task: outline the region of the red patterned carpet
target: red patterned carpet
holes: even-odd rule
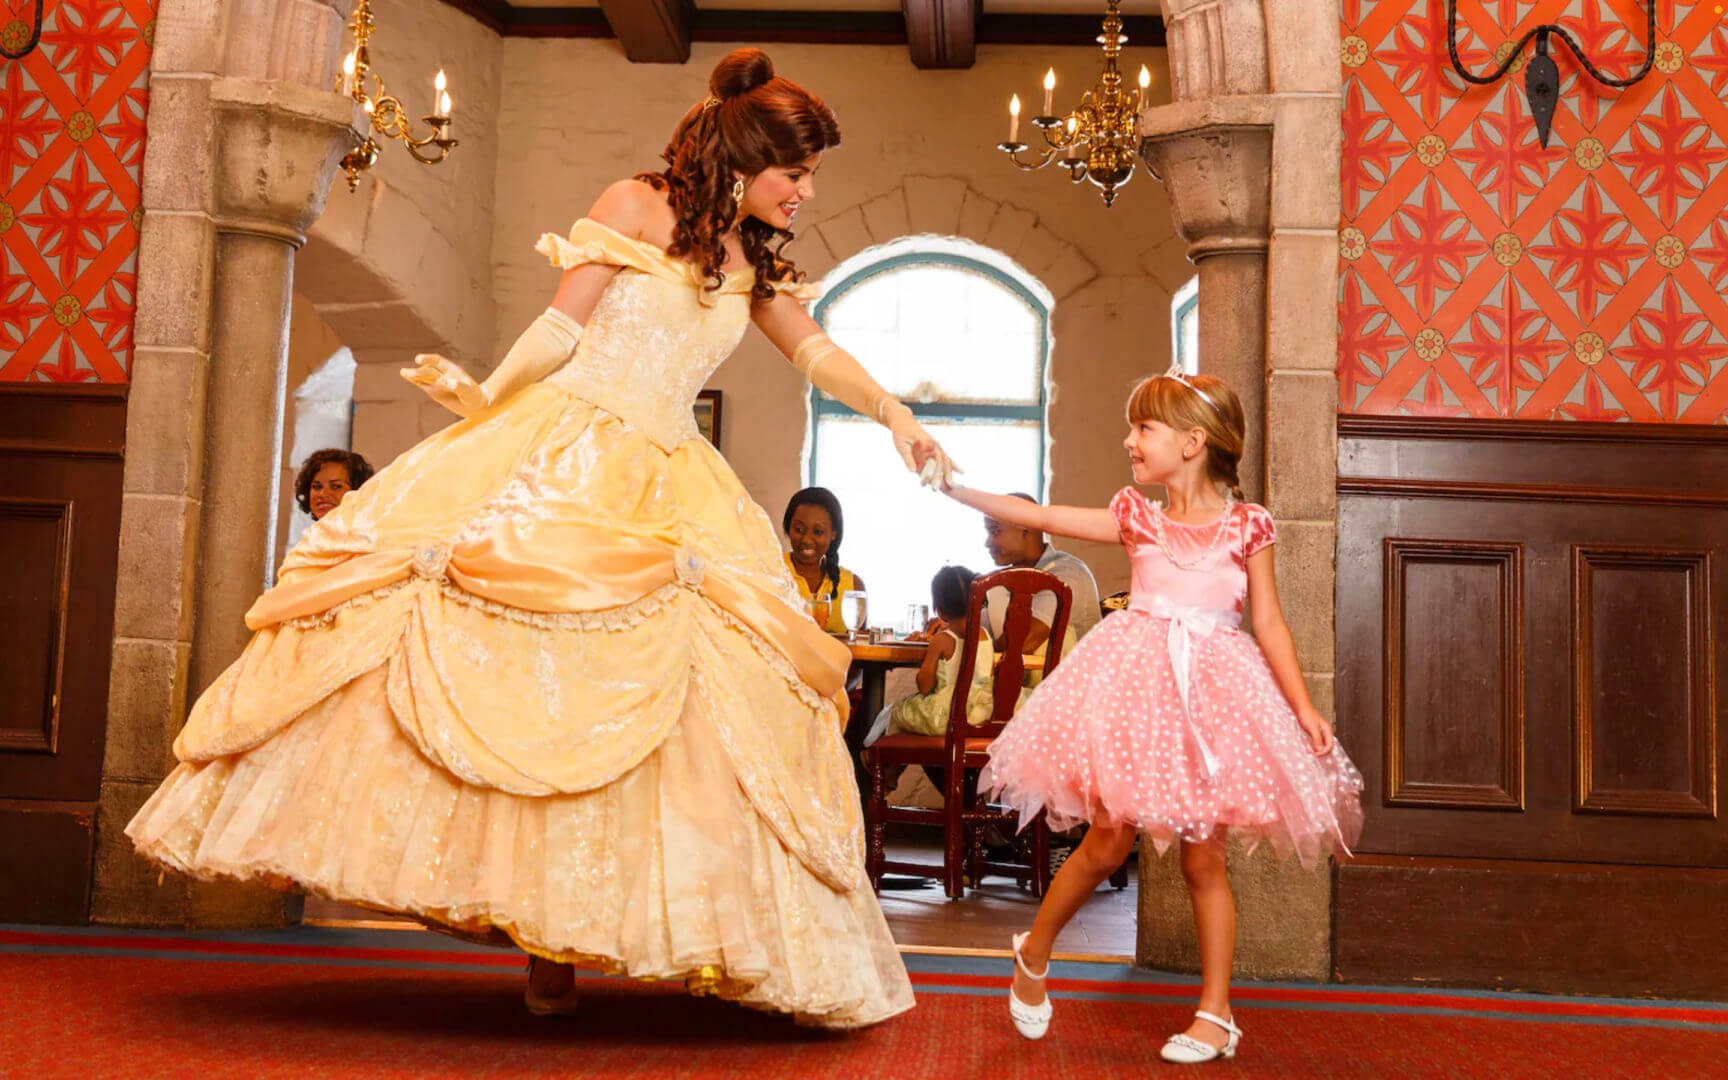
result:
[[[628,1077],[965,1078],[1046,1078],[1181,1075],[1156,1059],[1162,1036],[1186,1024],[1193,981],[1102,964],[1057,964],[1055,1025],[1045,1042],[1030,1045],[1013,1034],[1001,1000],[1008,970],[1002,960],[909,956],[921,1002],[914,1012],[871,1030],[847,1035],[800,1029],[780,1019],[653,985],[594,978],[586,1012],[564,1021],[533,1019],[520,1009],[520,963],[509,953],[469,947],[430,933],[310,929],[284,932],[191,934],[0,928],[0,1077],[224,1078]],[[1280,984],[1248,984],[1239,989],[1235,1008],[1248,1036],[1235,1063],[1209,1067],[1206,1075],[1281,1078],[1695,1078],[1728,1076],[1728,1006]]]

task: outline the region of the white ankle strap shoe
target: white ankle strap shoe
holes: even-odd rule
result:
[[[1224,1047],[1216,1047],[1184,1034],[1178,1034],[1170,1037],[1161,1049],[1160,1056],[1165,1062],[1181,1064],[1195,1064],[1220,1059],[1233,1058],[1244,1033],[1232,1021],[1203,1010],[1198,1010],[1195,1014],[1196,1018],[1212,1023],[1226,1032],[1228,1036]]]
[[[1010,1014],[1015,1027],[1022,1036],[1030,1040],[1040,1040],[1046,1033],[1053,1014],[1053,1007],[1047,993],[1044,1001],[1037,1005],[1030,1005],[1020,1000],[1015,994],[1011,983],[1009,990]],[[1030,972],[1019,952],[1028,933],[1013,935],[1011,943],[1016,966],[1026,978],[1041,981],[1048,976],[1048,966],[1043,974]]]

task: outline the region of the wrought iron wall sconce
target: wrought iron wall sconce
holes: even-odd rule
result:
[[[1598,69],[1586,55],[1578,41],[1563,26],[1546,24],[1532,28],[1509,50],[1490,74],[1479,76],[1467,71],[1460,57],[1457,44],[1457,0],[1447,0],[1447,41],[1452,68],[1465,80],[1473,85],[1492,85],[1508,72],[1533,38],[1536,47],[1525,71],[1525,90],[1541,147],[1547,148],[1558,100],[1560,79],[1558,66],[1549,54],[1551,40],[1557,38],[1570,50],[1590,77],[1607,86],[1622,88],[1633,86],[1647,76],[1653,66],[1656,40],[1656,0],[1645,0],[1647,18],[1646,53],[1643,65],[1628,78],[1615,78]]]

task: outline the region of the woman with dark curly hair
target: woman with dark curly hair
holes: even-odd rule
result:
[[[770,520],[693,421],[695,395],[753,322],[817,387],[888,429],[908,468],[942,485],[952,465],[907,409],[825,336],[801,304],[812,295],[782,250],[838,128],[828,108],[749,49],[728,54],[674,132],[661,172],[612,184],[567,235],[545,235],[538,247],[563,273],[551,303],[482,383],[435,354],[403,374],[463,419],[409,450],[337,506],[288,554],[279,580],[247,614],[254,641],[196,704],[175,747],[182,763],[127,827],[143,854],[183,873],[286,885],[516,944],[537,958],[526,1001],[539,1014],[573,1009],[571,965],[662,980],[838,1029],[872,1024],[912,1007],[911,986],[862,867],[860,805],[842,732],[849,650],[808,619]]]
[[[315,521],[320,520],[338,505],[349,492],[360,487],[373,476],[375,470],[362,455],[349,450],[331,448],[317,451],[308,456],[298,472],[295,483],[295,494],[297,505]]]

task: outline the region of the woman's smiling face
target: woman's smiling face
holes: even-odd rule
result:
[[[812,571],[819,567],[822,558],[829,551],[833,538],[833,524],[828,512],[819,506],[807,504],[796,507],[787,531],[794,565],[801,570]]]

